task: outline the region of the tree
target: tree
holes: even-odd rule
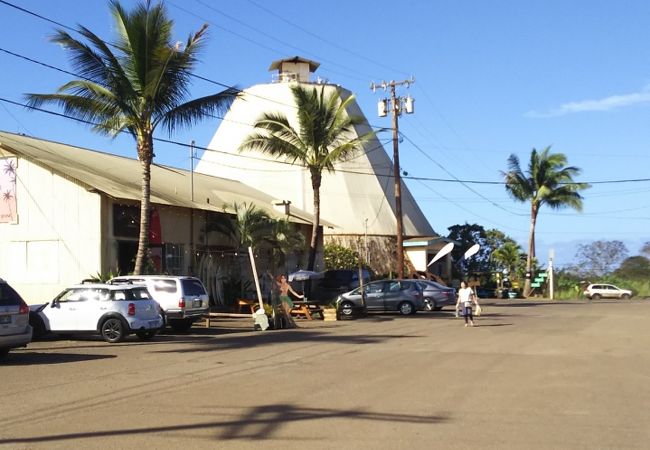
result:
[[[226,111],[236,94],[234,89],[228,89],[219,93],[187,101],[191,76],[198,61],[197,56],[205,41],[207,24],[189,36],[185,44],[171,42],[173,21],[169,19],[163,3],[153,4],[149,1],[141,3],[130,12],[126,11],[117,0],[112,0],[110,6],[118,36],[114,43],[108,44],[87,28],[80,26],[78,31],[86,41],[74,39],[66,31],[59,29],[51,40],[67,51],[80,79],[73,80],[59,87],[55,94],[26,94],[29,106],[36,107],[49,102],[60,105],[66,114],[89,124],[94,132],[112,136],[125,132],[131,134],[136,142],[138,159],[142,166],[139,240],[134,273],[141,274],[147,257],[150,223],[150,190],[151,168],[154,156],[154,132],[159,126],[166,129],[169,134],[181,127],[192,125],[204,117]]]
[[[452,251],[451,255],[456,264],[452,269],[454,273],[454,278],[460,278],[467,274],[485,272],[489,271],[489,262],[491,250],[487,244],[487,234],[483,226],[476,224],[470,224],[466,223],[463,225],[454,225],[448,228],[449,232],[447,238],[458,243]],[[478,253],[467,260],[462,259],[464,252],[474,244],[479,244],[480,246]]]
[[[623,260],[618,269],[615,270],[614,274],[618,277],[629,279],[634,279],[645,280],[650,279],[650,259],[643,256],[633,256]]]
[[[495,262],[499,265],[501,269],[506,269],[512,277],[517,277],[517,269],[521,261],[521,249],[517,243],[508,241],[493,251],[491,256]]]
[[[650,241],[648,241],[644,243],[640,251],[642,255],[647,255],[645,256],[650,257]]]
[[[581,274],[585,276],[594,276],[599,277],[607,274],[613,271],[628,255],[628,251],[624,243],[618,240],[610,241],[605,241],[599,240],[589,244],[579,245],[576,254],[577,265]]]
[[[573,177],[580,173],[580,169],[573,166],[567,166],[567,157],[561,153],[550,153],[550,145],[540,153],[534,148],[531,153],[527,171],[523,171],[520,165],[519,158],[513,153],[508,159],[508,172],[501,172],[505,179],[506,190],[511,197],[520,202],[530,202],[530,224],[528,252],[526,266],[526,272],[531,273],[536,254],[535,249],[535,231],[538,214],[542,206],[546,205],[553,209],[558,209],[570,207],[578,211],[582,210],[582,197],[579,192],[588,188],[589,184],[574,182]],[[527,276],[524,289],[524,296],[530,295],[530,279]]]
[[[328,244],[324,246],[324,261],[326,270],[341,269],[356,269],[359,264],[359,254],[350,248],[334,244]]]
[[[206,231],[216,231],[226,236],[236,243],[238,249],[244,249],[250,247],[256,248],[269,234],[273,226],[271,217],[264,211],[258,208],[252,203],[243,202],[241,203],[233,202],[232,205],[224,205],[224,210],[229,208],[234,211],[234,215],[221,214],[213,217],[206,225]]]
[[[346,109],[354,100],[354,95],[342,100],[337,89],[326,95],[324,85],[320,88],[309,88],[298,84],[291,87],[297,109],[298,126],[294,127],[286,116],[280,113],[266,113],[254,123],[255,131],[245,139],[239,147],[240,151],[255,150],[301,165],[309,170],[313,194],[313,209],[314,219],[311,236],[307,269],[312,271],[314,267],[319,235],[320,215],[320,188],[322,183],[323,171],[334,172],[334,164],[346,160],[363,147],[363,143],[376,133],[371,132],[359,137],[354,132],[354,127],[362,123],[364,117],[347,115]]]

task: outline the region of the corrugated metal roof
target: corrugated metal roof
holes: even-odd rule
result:
[[[0,131],[0,148],[30,160],[57,173],[70,177],[98,191],[117,199],[141,201],[141,165],[138,160],[50,141]],[[236,202],[252,203],[258,208],[265,211],[273,218],[286,218],[283,206],[278,209],[273,205],[279,201],[263,192],[235,180],[216,177],[194,172],[193,177],[193,202],[192,198],[192,174],[186,170],[154,164],[151,168],[151,203],[212,211],[224,212],[224,205],[229,206]],[[313,223],[314,215],[291,206],[289,221],[300,223]],[[337,227],[330,222],[320,220],[321,225],[329,227]],[[233,213],[232,208],[227,207],[225,212]]]

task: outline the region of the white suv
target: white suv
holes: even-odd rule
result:
[[[203,284],[198,278],[189,276],[147,275],[131,275],[116,277],[110,280],[109,284],[142,284],[146,286],[154,299],[158,302],[162,310],[165,321],[176,331],[187,331],[194,322],[209,312],[209,297]]]
[[[633,294],[631,290],[620,289],[616,286],[609,284],[591,284],[587,286],[583,294],[589,299],[597,300],[601,298],[614,298],[627,299],[631,298]]]
[[[164,324],[158,304],[154,301],[144,286],[114,286],[94,283],[73,286],[64,290],[50,302],[42,305],[31,305],[29,319],[34,331],[34,336],[41,336],[48,332],[53,332],[58,334],[99,333],[106,342],[113,343],[121,341],[129,334],[134,333],[142,340],[150,340]]]

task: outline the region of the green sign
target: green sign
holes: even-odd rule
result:
[[[532,284],[531,282],[531,287],[535,288],[540,287],[540,283],[538,282],[533,282]]]
[[[540,272],[537,276],[537,277],[546,278],[548,275],[548,273],[546,272]]]

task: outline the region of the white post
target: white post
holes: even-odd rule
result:
[[[258,299],[259,305],[262,311],[264,311],[263,301],[260,286],[255,263],[253,251],[252,247],[249,247],[248,249],[255,283]]]
[[[549,252],[549,262],[548,266],[549,278],[549,287],[550,299],[553,300],[554,298],[554,288],[553,267],[554,249],[550,249]]]

